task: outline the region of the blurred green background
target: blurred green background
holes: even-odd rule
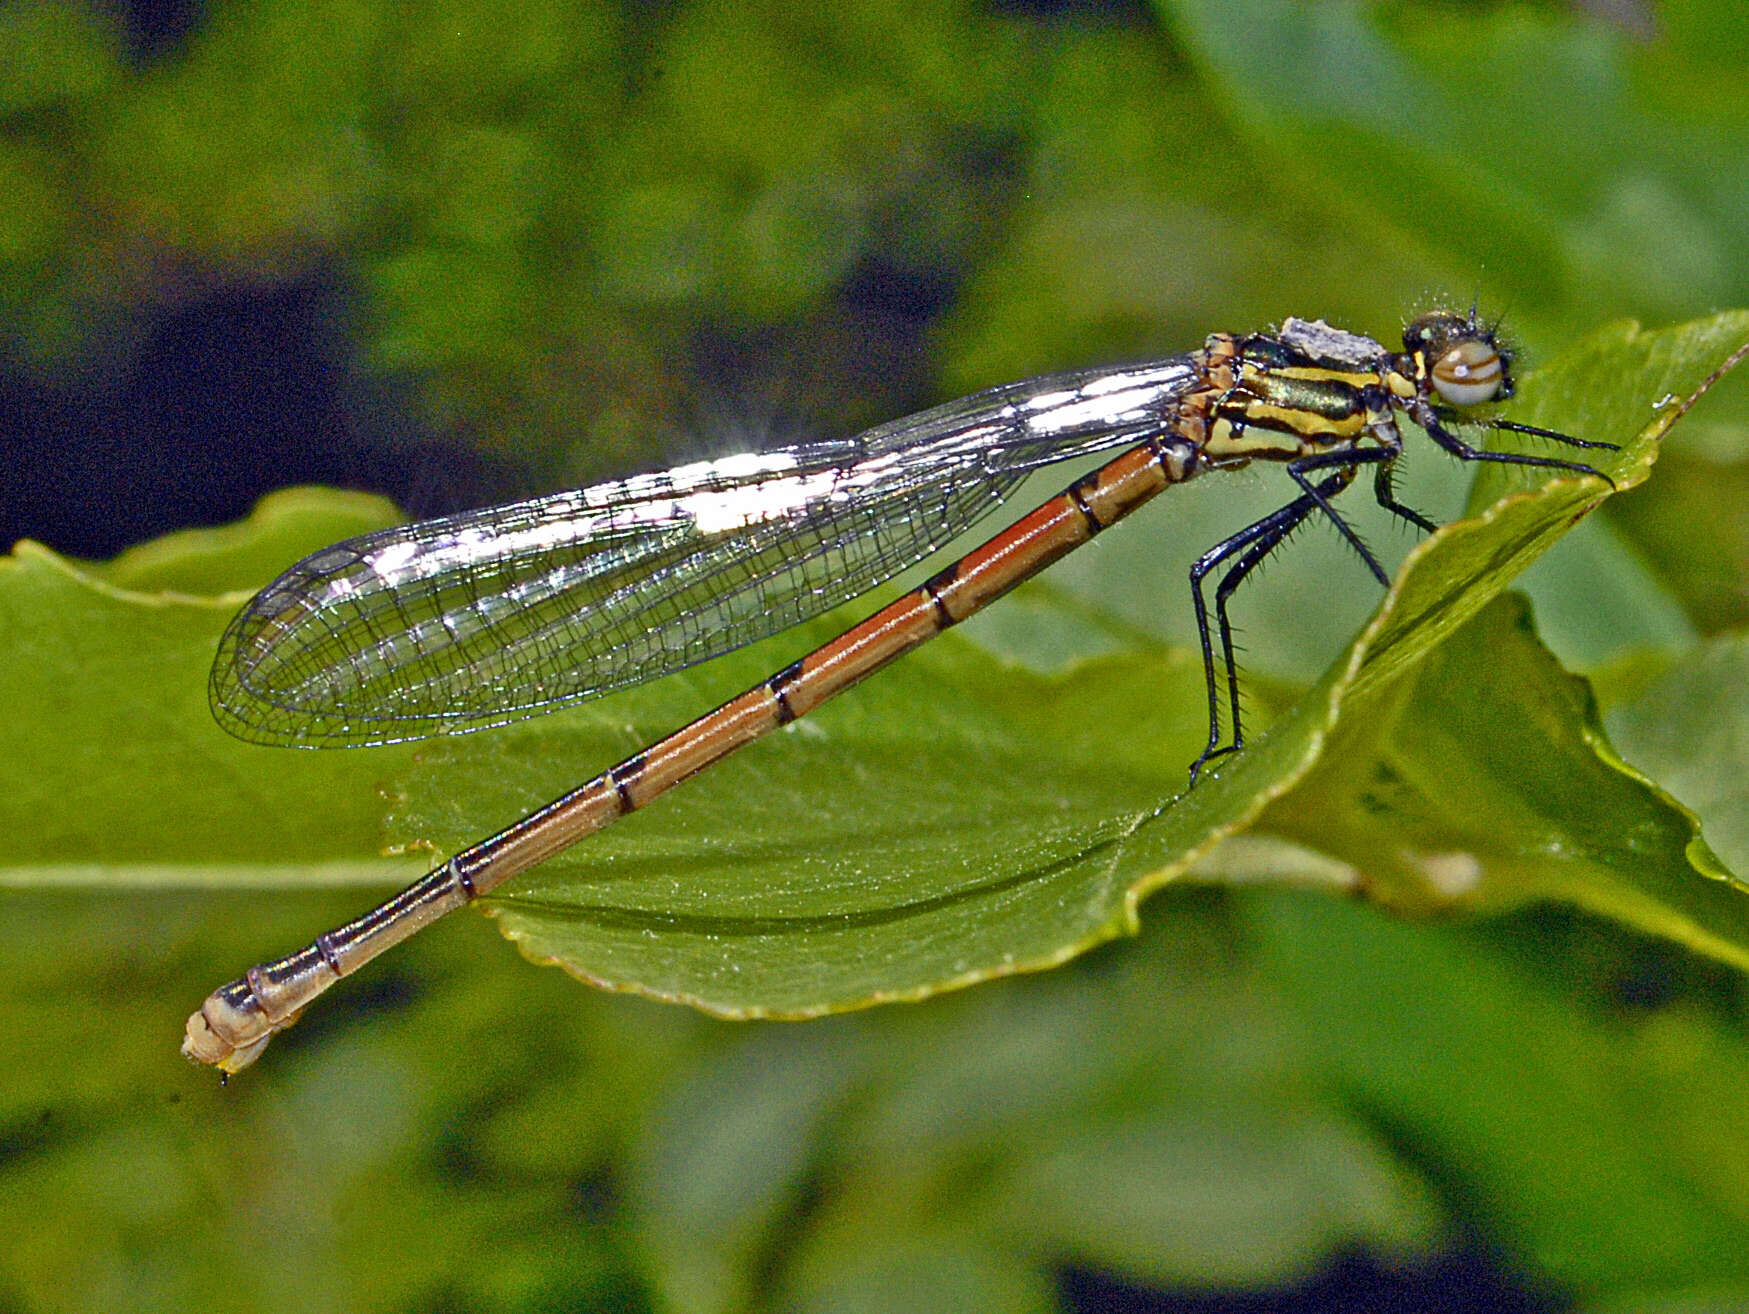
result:
[[[164,10],[44,3],[0,4],[0,324],[5,402],[0,526],[90,558],[174,527],[230,522],[271,487],[317,479],[387,491],[419,513],[873,423],[967,391],[1049,369],[1184,350],[1209,332],[1313,315],[1388,339],[1414,310],[1447,301],[1505,314],[1532,365],[1612,319],[1662,324],[1749,301],[1749,10],[1735,3],[1343,3],[1338,0],[1158,0],[1152,5],[258,3]],[[518,959],[480,917],[453,917],[335,996],[226,1089],[173,1053],[182,1017],[212,985],[358,911],[387,876],[347,869],[326,892],[285,871],[251,891],[133,852],[126,864],[84,860],[87,834],[25,835],[5,872],[0,1030],[0,1310],[1148,1310],[1749,1308],[1749,1140],[1738,1112],[1749,1078],[1740,975],[1570,907],[1474,920],[1401,920],[1314,889],[1324,874],[1241,853],[1233,867],[1283,880],[1172,886],[1143,907],[1144,930],[1055,972],[806,1025],[716,1022],[676,1007],[599,994]],[[1630,758],[1740,840],[1749,598],[1749,409],[1729,383],[1675,432],[1652,478],[1533,571],[1528,584],[1556,653],[1595,676],[1608,726]],[[1262,688],[1311,680],[1377,600],[1352,559],[1318,529],[1245,600],[1250,663]],[[1280,498],[1261,475],[1246,486],[1179,489],[1146,542],[1154,586],[1108,611],[1153,639],[1184,640],[1183,565],[1225,525]],[[381,824],[375,762],[344,755],[354,780],[332,817],[266,781],[225,801],[288,833]],[[2,594],[0,662],[54,662],[10,639],[29,628],[15,594]],[[1418,505],[1453,514],[1451,485],[1416,467]],[[89,832],[129,829],[93,789]],[[53,709],[0,705],[14,727]]]

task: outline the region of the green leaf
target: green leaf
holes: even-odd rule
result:
[[[1294,711],[1180,798],[1179,766],[1197,744],[1203,711],[1200,672],[1189,657],[1142,651],[1086,662],[1057,677],[1007,669],[951,635],[831,705],[499,891],[488,903],[531,958],[558,963],[587,980],[738,1016],[801,1016],[902,998],[1058,963],[1098,941],[1133,930],[1140,897],[1175,878],[1302,781],[1308,797],[1389,769],[1397,749],[1379,736],[1412,706],[1422,664],[1609,490],[1598,478],[1536,479],[1519,467],[1502,478],[1528,487],[1443,530],[1414,552],[1378,615]],[[410,779],[398,832],[451,851],[633,751],[704,706],[795,656],[795,636],[679,681],[428,756]],[[1601,333],[1525,389],[1542,423],[1625,443],[1605,464],[1620,488],[1644,479],[1659,437],[1690,404],[1652,406],[1666,391],[1694,394],[1730,348],[1749,338],[1749,315],[1734,314],[1650,334],[1626,326]],[[1502,835],[1522,869],[1505,886],[1582,901],[1740,962],[1749,943],[1739,897],[1702,878],[1723,875],[1685,817],[1626,777],[1609,777],[1664,822],[1638,885],[1604,883],[1595,863],[1584,876],[1550,861],[1544,833]],[[1444,711],[1491,778],[1490,802],[1511,795],[1518,768],[1489,747],[1500,729],[1528,719],[1511,685],[1472,676],[1460,707]],[[1337,825],[1368,804],[1363,794],[1332,811],[1284,801],[1278,828],[1370,873],[1382,846],[1350,843]],[[1583,697],[1568,697],[1537,738],[1557,807],[1568,771],[1598,762],[1572,748],[1596,738]],[[1473,815],[1458,814],[1419,838],[1426,851],[1469,852]],[[1571,844],[1606,819],[1575,805]],[[1458,771],[1443,783],[1455,803],[1470,780]],[[1462,714],[1485,694],[1497,696],[1487,716]],[[1486,648],[1497,636],[1483,627],[1470,640]],[[1541,654],[1522,649],[1529,672]]]
[[[1749,970],[1749,898],[1704,842],[1696,818],[1610,751],[1585,682],[1565,673],[1536,639],[1524,600],[1509,596],[1494,603],[1406,678],[1386,690],[1367,690],[1349,704],[1317,767],[1264,815],[1259,826],[1349,863],[1370,898],[1405,909],[1498,911],[1539,900],[1571,903]]]
[[[117,589],[131,592],[194,595],[242,595],[221,605],[235,608],[307,550],[401,522],[400,512],[385,498],[333,489],[301,487],[279,490],[263,498],[245,521],[215,529],[194,529],[175,532],[126,550],[110,562],[74,568]]]
[[[0,883],[138,885],[379,883],[403,878],[414,864],[381,862],[381,781],[410,757],[406,750],[355,756],[263,753],[231,740],[214,725],[206,704],[207,675],[220,632],[247,595],[229,590],[265,584],[272,568],[345,534],[387,522],[381,501],[306,492],[269,498],[249,521],[229,529],[180,533],[126,554],[106,567],[88,568],[26,541],[0,564],[0,630],[7,648],[0,666],[0,712],[9,728],[7,752],[0,756],[0,823],[9,837]],[[217,595],[181,591],[190,588],[212,588]]]
[[[1635,697],[1613,708],[1608,720],[1611,737],[1624,756],[1649,774],[1706,821],[1708,839],[1721,857],[1736,873],[1749,872],[1749,635],[1739,632],[1714,638],[1676,660],[1663,675]]]

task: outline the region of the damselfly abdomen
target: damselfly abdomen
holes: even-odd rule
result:
[[[183,1053],[231,1072],[243,1068],[323,990],[408,935],[658,796],[682,780],[824,701],[999,597],[1174,483],[1259,460],[1283,463],[1297,491],[1285,505],[1205,551],[1190,572],[1208,696],[1209,737],[1190,774],[1244,743],[1228,600],[1240,582],[1311,515],[1328,518],[1383,584],[1387,574],[1332,502],[1368,466],[1378,504],[1426,532],[1436,526],[1394,498],[1390,474],[1402,451],[1401,416],[1456,458],[1599,474],[1583,463],[1476,449],[1452,429],[1459,412],[1512,396],[1509,355],[1476,316],[1434,311],[1409,324],[1401,353],[1318,321],[1288,319],[1276,334],[1212,335],[1198,351],[1128,368],[1072,371],[995,388],[844,440],[729,458],[361,536],[312,555],[267,586],[232,623],[222,640],[210,687],[214,714],[229,732],[255,742],[303,746],[379,744],[498,725],[676,671],[787,628],[856,596],[919,561],[996,508],[1032,470],[1120,447],[1123,452],[897,601],[753,688],[439,867],[381,907],[216,991],[189,1020]],[[1590,448],[1610,446],[1497,419],[1471,422]],[[1216,573],[1212,627],[1203,583]]]

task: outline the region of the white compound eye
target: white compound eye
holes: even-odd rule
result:
[[[1432,385],[1443,400],[1456,407],[1468,407],[1494,400],[1500,393],[1505,376],[1504,364],[1497,350],[1487,342],[1472,338],[1453,343],[1431,366]]]

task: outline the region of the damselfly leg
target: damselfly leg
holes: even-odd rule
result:
[[[1412,418],[1441,447],[1459,460],[1549,469],[1602,478],[1614,488],[1615,484],[1608,474],[1585,463],[1477,448],[1465,442],[1445,426],[1447,421],[1463,419],[1450,412],[1428,407],[1419,415],[1413,406],[1409,412]],[[1606,442],[1584,440],[1556,431],[1494,419],[1479,422],[1485,428],[1541,437],[1580,449],[1620,451],[1619,445]]]
[[[1352,466],[1327,478],[1321,484],[1207,551],[1193,564],[1190,575],[1193,606],[1200,642],[1208,701],[1209,735],[1206,746],[1189,770],[1189,783],[1193,786],[1203,766],[1210,760],[1238,750],[1243,744],[1240,684],[1228,602],[1240,583],[1313,512],[1322,508],[1338,521],[1327,502],[1354,478]],[[1233,742],[1221,745],[1219,684],[1202,586],[1207,574],[1237,552],[1242,554],[1221,578],[1215,590],[1215,611]]]

